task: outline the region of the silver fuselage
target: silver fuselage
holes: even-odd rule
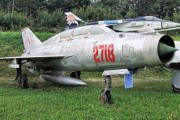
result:
[[[108,70],[121,69],[125,68],[132,69],[139,68],[147,66],[161,65],[163,64],[159,58],[157,51],[159,42],[163,35],[159,34],[155,35],[144,35],[136,33],[130,33],[104,32],[106,33],[96,35],[86,34],[88,35],[73,36],[73,35],[66,38],[61,38],[61,33],[60,33],[46,41],[40,46],[38,46],[30,51],[23,54],[23,56],[33,56],[44,55],[42,56],[51,55],[68,55],[70,56],[65,58],[46,61],[37,61],[33,63],[33,65],[44,70],[49,71],[99,71]]]

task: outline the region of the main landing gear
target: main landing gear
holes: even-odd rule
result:
[[[22,89],[26,89],[30,86],[28,86],[28,81],[27,74],[25,73],[22,74],[22,69],[21,71],[22,67],[21,60],[18,61],[19,68],[16,69],[16,76],[15,81],[18,81],[18,87],[21,87]]]
[[[106,86],[104,90],[101,91],[100,97],[100,101],[104,103],[112,104],[111,95],[111,87],[112,83],[111,80],[111,76],[109,75],[105,77],[105,82]]]

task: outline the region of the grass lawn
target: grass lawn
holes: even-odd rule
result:
[[[137,76],[134,82],[135,86],[131,89],[124,89],[124,85],[123,78],[113,78],[113,86],[112,90],[113,104],[111,105],[104,104],[99,101],[99,96],[100,92],[103,87],[103,78],[84,78],[88,84],[84,87],[70,87],[57,85],[47,82],[42,81],[34,78],[30,78],[30,88],[25,90],[18,88],[16,84],[13,80],[13,78],[0,78],[0,119],[4,120],[7,119],[29,119],[33,120],[35,119],[39,119],[43,120],[48,119],[78,120],[90,120],[94,119],[101,120],[99,119],[106,120],[127,120],[131,119],[136,120],[144,119],[155,120],[174,120],[180,118],[180,95],[172,93],[171,87],[170,83],[169,78],[156,78],[148,77],[145,79],[139,79]]]

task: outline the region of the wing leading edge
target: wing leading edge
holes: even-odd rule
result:
[[[53,59],[60,59],[66,57],[72,57],[69,55],[70,56],[58,55],[49,55],[47,56],[23,56],[9,57],[1,57],[0,60],[2,60],[9,61],[10,59],[10,61],[15,59],[20,60],[40,60]]]

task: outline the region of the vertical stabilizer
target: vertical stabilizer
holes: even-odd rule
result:
[[[30,49],[32,49],[42,44],[42,43],[34,34],[27,26],[26,28],[22,29],[22,35],[24,46],[25,51],[30,51]]]
[[[76,25],[80,24],[78,23],[81,22],[86,23],[84,21],[74,14],[70,12],[65,12],[64,15],[65,13],[67,23],[69,26],[74,24]]]

